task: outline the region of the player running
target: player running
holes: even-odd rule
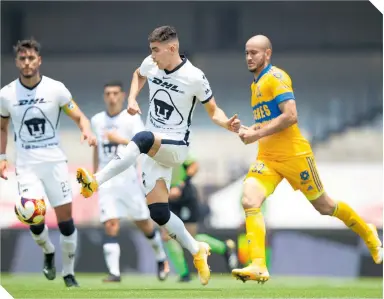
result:
[[[207,261],[210,249],[208,244],[196,241],[186,229],[181,220],[169,210],[168,197],[172,172],[172,168],[183,163],[187,156],[192,115],[197,101],[203,103],[207,112],[214,123],[232,132],[237,132],[240,126],[240,122],[235,114],[230,120],[221,109],[217,106],[208,81],[202,71],[191,64],[187,58],[179,55],[179,43],[176,31],[172,26],[162,26],[154,30],[149,36],[149,41],[152,54],[143,60],[141,65],[133,74],[128,102],[128,113],[134,115],[141,112],[136,98],[148,80],[150,95],[149,110],[146,125],[146,131],[139,132],[131,140],[126,148],[119,149],[115,158],[100,171],[94,175],[82,168],[78,169],[78,181],[82,184],[82,196],[89,197],[104,183],[132,165],[140,154],[144,154],[143,159],[143,182],[151,217],[159,225],[165,227],[172,237],[182,244],[194,257],[194,264],[198,271],[201,283],[206,286],[210,277],[210,272]]]
[[[99,189],[99,198],[100,220],[104,225],[106,234],[106,238],[103,248],[105,260],[109,271],[109,276],[102,281],[107,282],[121,282],[119,261],[120,259],[120,247],[116,237],[118,235],[120,227],[119,219],[131,216],[137,226],[145,235],[151,244],[154,251],[158,266],[158,277],[161,281],[166,279],[170,271],[159,230],[155,229],[153,221],[150,218],[149,211],[145,201],[145,196],[140,183],[135,166],[131,166],[121,174],[116,176],[104,184]],[[91,118],[92,127],[97,138],[98,144],[93,153],[93,166],[94,172],[104,167],[115,155],[120,147],[127,144],[135,134],[144,130],[144,125],[139,115],[131,116],[123,108],[125,95],[122,83],[117,81],[108,82],[104,87],[104,99],[106,106],[106,110],[97,114]]]
[[[191,180],[198,172],[199,166],[197,161],[189,150],[187,158],[182,165],[174,167],[172,173],[171,187],[169,197],[169,202],[170,210],[182,220],[189,233],[197,240],[209,244],[212,252],[224,256],[229,272],[237,266],[238,262],[236,248],[234,241],[229,239],[224,242],[213,237],[207,234],[198,234],[198,223],[200,216],[200,208],[198,192]],[[165,231],[164,237],[167,242],[165,243],[170,260],[173,264],[180,278],[179,282],[189,282],[191,279],[188,266],[183,249],[178,242],[170,238]]]
[[[382,245],[374,225],[365,223],[363,219],[346,203],[339,201],[335,201],[326,194],[319,176],[310,144],[301,134],[297,122],[297,112],[291,79],[284,71],[270,64],[272,53],[272,46],[270,41],[267,37],[259,35],[251,38],[246,44],[245,51],[248,70],[254,74],[254,81],[251,86],[251,100],[255,124],[250,128],[242,127],[238,135],[244,143],[248,144],[259,141],[259,151],[256,162],[252,164],[244,181],[242,202],[246,217],[246,229],[250,255],[252,263],[243,269],[236,269],[232,271],[234,276],[244,281],[253,280],[264,282],[269,279],[269,275],[265,260],[265,224],[260,208],[264,200],[272,193],[284,177],[295,190],[300,190],[320,214],[336,217],[363,239],[370,252],[375,263],[382,263],[383,256]]]
[[[77,243],[77,233],[72,216],[72,194],[66,157],[59,145],[59,121],[62,110],[74,121],[81,131],[81,141],[87,140],[90,146],[96,145],[96,138],[92,135],[89,121],[74,102],[70,93],[63,83],[41,75],[39,70],[42,60],[40,53],[40,44],[34,39],[19,41],[14,48],[16,55],[16,66],[20,72],[20,77],[1,89],[0,94],[1,133],[0,166],[0,176],[6,180],[7,162],[6,151],[9,119],[11,118],[15,134],[16,152],[16,174],[20,195],[35,198],[42,198],[46,195],[50,205],[54,208],[61,234],[60,239],[63,266],[62,273],[66,287],[78,287],[74,274],[74,266]],[[49,237],[47,225],[43,224],[29,226],[32,236],[44,253],[44,264],[43,273],[49,281],[55,279],[56,273],[54,258],[55,248]]]

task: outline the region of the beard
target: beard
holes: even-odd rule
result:
[[[35,76],[36,76],[36,75],[38,71],[38,70],[31,71],[33,72],[31,73],[26,75],[22,73],[24,72],[21,70],[20,72],[20,76],[24,78],[29,79]]]
[[[265,63],[265,59],[261,59],[263,60],[259,62],[256,67],[252,68],[253,69],[249,69],[248,68],[249,72],[254,73],[260,72],[264,67]]]

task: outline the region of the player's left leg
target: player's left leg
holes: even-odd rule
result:
[[[237,267],[237,256],[236,251],[235,244],[233,240],[227,240],[224,242],[207,234],[198,234],[198,223],[200,220],[200,201],[197,188],[190,182],[185,185],[183,191],[182,196],[180,200],[181,207],[179,216],[185,224],[187,229],[195,238],[198,241],[207,243],[211,248],[211,252],[221,255],[225,258],[229,272],[230,271]]]
[[[382,243],[378,235],[376,227],[372,224],[368,224],[358,215],[354,209],[350,207],[347,203],[340,201],[335,201],[331,198],[324,192],[324,193],[317,198],[310,201],[316,210],[321,214],[335,217],[343,221],[345,225],[361,237],[365,243],[370,252],[373,259],[376,264],[381,264],[383,261],[383,252]]]
[[[284,175],[294,188],[300,190],[307,198],[318,212],[323,215],[333,216],[343,221],[345,225],[361,237],[366,244],[370,252],[375,263],[382,263],[383,259],[383,253],[382,244],[378,236],[376,228],[373,224],[367,224],[347,203],[340,201],[335,201],[327,195],[324,189],[318,173],[315,161],[313,156],[308,156],[308,157],[293,159],[292,161],[286,162],[283,168]]]
[[[69,180],[69,173],[67,163],[63,162],[58,163],[48,163],[44,168],[42,181],[48,198],[55,211],[59,229],[61,234],[60,237],[60,242],[62,253],[62,262],[63,266],[62,270],[62,274],[66,287],[77,287],[79,286],[75,278],[74,268],[75,264],[75,257],[77,245],[77,231],[72,216],[72,193]]]

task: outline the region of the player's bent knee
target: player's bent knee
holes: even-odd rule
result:
[[[44,231],[45,225],[43,222],[42,224],[36,225],[32,225],[29,227],[31,232],[35,235],[39,235]]]
[[[255,208],[260,208],[266,197],[264,190],[263,190],[258,182],[253,178],[248,178],[244,183],[243,190],[242,205],[244,209]]]
[[[60,222],[58,223],[59,229],[62,235],[67,236],[69,236],[73,234],[75,230],[75,227],[73,219],[69,219],[71,220]]]
[[[164,225],[169,221],[170,217],[170,213],[169,204],[167,203],[153,203],[148,206],[150,213],[151,218],[160,226]]]
[[[316,210],[322,215],[332,215],[335,209],[336,205],[336,203],[329,197],[325,194],[323,194],[318,198],[314,200],[311,201],[311,203]]]
[[[106,222],[105,221],[104,227],[105,225],[105,231],[106,235],[111,236],[117,236],[119,232],[120,228],[120,225],[118,220],[116,219],[112,219],[114,220],[110,220]]]
[[[149,152],[153,145],[155,141],[155,137],[153,133],[149,131],[142,131],[138,133],[132,138],[132,140],[138,147],[141,153],[147,154]]]

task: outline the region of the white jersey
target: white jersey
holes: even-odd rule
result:
[[[117,115],[111,117],[105,112],[100,112],[92,117],[91,122],[92,127],[98,142],[98,149],[99,169],[101,169],[111,161],[117,152],[118,148],[125,146],[110,142],[106,139],[105,134],[108,131],[116,131],[117,134],[123,138],[131,140],[136,133],[146,130],[145,129],[144,125],[139,115],[132,116],[128,114],[126,110],[124,110]],[[125,173],[128,175],[137,176],[134,167],[130,167]]]
[[[197,100],[203,103],[209,102],[213,95],[209,83],[202,71],[194,66],[182,55],[182,63],[172,71],[160,70],[149,55],[142,63],[139,69],[141,75],[147,77],[149,86],[150,96],[149,109],[146,124],[146,128],[151,131],[163,134],[163,138],[168,138],[176,140],[185,140],[188,144],[189,132],[193,113]]]
[[[71,105],[72,98],[71,94],[64,84],[43,75],[41,80],[34,88],[29,88],[23,85],[19,79],[15,80],[1,89],[0,94],[0,113],[1,117],[11,117],[13,128],[15,133],[16,155],[16,166],[35,164],[43,162],[50,162],[65,161],[67,158],[59,146],[59,123],[61,108],[66,105]]]

